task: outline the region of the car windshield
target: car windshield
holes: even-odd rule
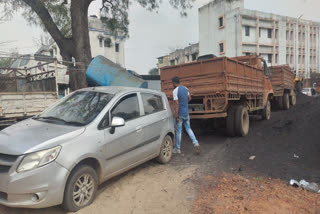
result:
[[[114,95],[112,94],[98,92],[92,91],[79,91],[71,95],[62,102],[53,108],[49,110],[44,112],[34,119],[41,119],[51,121],[55,121],[72,125],[77,125],[79,126],[88,124],[96,118],[97,116],[110,101]]]

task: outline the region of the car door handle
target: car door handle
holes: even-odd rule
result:
[[[136,128],[136,132],[141,132],[142,130],[142,126],[137,126]]]

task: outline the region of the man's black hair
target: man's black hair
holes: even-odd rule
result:
[[[175,83],[179,84],[180,82],[180,81],[179,77],[176,76],[172,78],[172,82]]]

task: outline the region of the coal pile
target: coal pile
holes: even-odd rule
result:
[[[243,138],[231,138],[229,143],[226,147],[226,151],[223,155],[226,162],[226,167],[235,168],[241,166],[243,171],[258,174],[262,174],[274,178],[278,178],[286,180],[293,179],[304,179],[308,181],[320,183],[320,98],[308,97],[302,94],[297,94],[297,105],[291,108],[287,111],[277,111],[273,112],[270,121],[264,121],[254,118],[250,120],[250,131],[248,136]],[[257,156],[253,161],[248,159],[252,156]]]

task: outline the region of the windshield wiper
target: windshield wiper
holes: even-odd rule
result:
[[[49,116],[47,117],[38,117],[40,116],[36,117],[33,119],[38,119],[53,120],[63,122],[63,123],[77,126],[83,126],[87,124],[85,124],[80,122],[74,121],[67,121],[63,119],[56,117]]]

